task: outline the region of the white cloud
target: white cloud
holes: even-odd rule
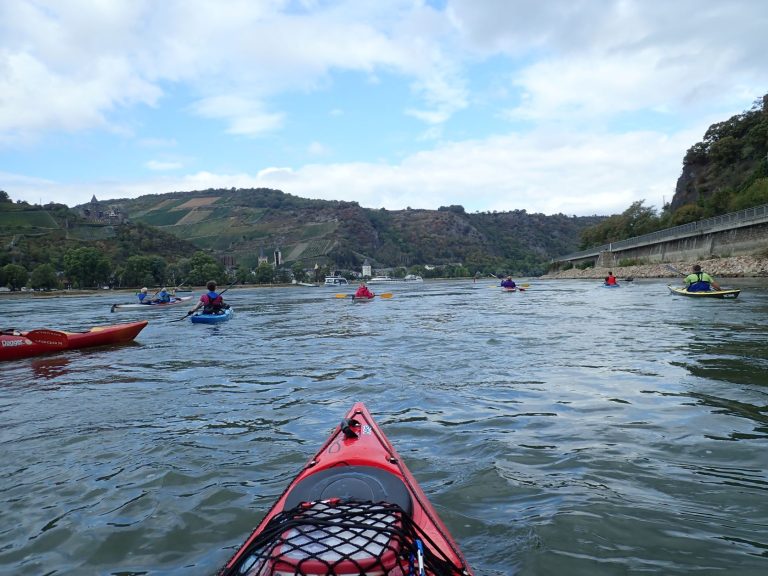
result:
[[[167,85],[183,86],[198,94],[199,102],[190,108],[209,118],[225,120],[228,133],[251,136],[280,128],[283,112],[265,113],[267,99],[288,91],[312,91],[326,87],[331,71],[342,70],[373,74],[379,68],[411,79],[425,107],[416,114],[430,122],[441,121],[463,106],[465,97],[455,68],[431,35],[443,19],[434,10],[405,0],[387,3],[386,7],[366,2],[304,3],[304,11],[292,11],[286,2],[229,2],[224,10],[217,2],[169,0],[160,4],[143,0],[114,0],[96,5],[83,1],[56,2],[43,0],[0,4],[0,92],[4,101],[0,118],[0,134],[6,141],[22,134],[60,130],[79,131],[113,123],[111,112],[136,105],[156,106]],[[239,104],[228,110],[219,106],[239,99]]]
[[[193,105],[194,111],[201,116],[214,119],[225,119],[229,125],[227,132],[231,134],[256,137],[279,129],[283,121],[283,114],[266,113],[259,102],[240,95],[228,95],[207,98],[199,101]]]
[[[303,197],[355,201],[369,208],[436,208],[442,205],[460,204],[470,211],[525,209],[532,212],[590,215],[622,212],[633,200],[645,198],[648,205],[662,206],[662,195],[671,198],[675,181],[680,172],[680,160],[694,135],[687,132],[670,136],[652,132],[638,132],[621,135],[542,132],[525,136],[514,134],[483,140],[451,143],[406,157],[400,164],[363,163],[310,164],[298,168],[280,167],[266,168],[255,174],[243,173],[218,174],[204,171],[176,178],[168,177],[129,184],[101,183],[79,187],[61,186],[47,182],[15,183],[14,190],[30,202],[37,202],[40,196],[64,198],[76,188],[78,197],[70,203],[86,202],[93,193],[100,199],[182,190],[240,187],[272,187]]]
[[[0,169],[10,177],[2,183],[11,196],[37,202],[43,192],[67,203],[87,201],[95,193],[100,198],[203,188],[265,185],[308,197],[355,199],[365,206],[394,208],[462,204],[469,209],[510,209],[587,214],[623,211],[635,199],[646,198],[654,205],[671,196],[685,150],[701,138],[708,125],[740,112],[768,87],[768,11],[759,1],[704,2],[697,0],[606,0],[598,2],[499,0],[447,0],[443,10],[423,1],[328,0],[233,0],[222,5],[209,0],[109,0],[20,0],[0,3],[0,147],[28,151],[23,164],[42,166],[40,174],[56,174],[44,155],[71,153],[57,141],[62,133],[80,135],[81,150],[102,145],[106,133],[132,137],[137,148],[153,145],[174,147],[175,156],[156,159],[144,166],[153,170],[181,170],[181,163],[201,169],[185,177],[163,177],[121,184],[88,178],[90,158],[73,153],[66,159],[83,180],[61,183],[28,175],[0,155]],[[401,160],[348,162],[334,135],[351,133],[350,123],[381,114],[381,120],[366,136],[377,145],[369,157]],[[317,159],[309,166],[291,165],[296,160],[275,161],[288,169],[252,165],[264,142],[274,151],[307,152]],[[201,143],[202,124],[223,131],[210,141],[253,145],[255,152],[222,158]],[[322,121],[312,125],[311,111],[301,108],[316,97],[335,119],[332,135]],[[353,95],[357,85],[364,85],[377,109]],[[361,140],[349,158],[367,158],[366,142]],[[125,140],[112,138],[113,153],[124,155]],[[322,164],[331,146],[336,164]],[[384,109],[393,100],[408,109]],[[214,172],[209,166],[227,166],[227,174]]]

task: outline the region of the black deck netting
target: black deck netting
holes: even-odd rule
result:
[[[348,575],[416,576],[457,576],[465,574],[464,567],[455,565],[410,518],[397,504],[331,500],[302,504],[290,510],[279,513],[271,520],[231,569],[222,571],[221,576]]]

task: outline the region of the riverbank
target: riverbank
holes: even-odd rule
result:
[[[666,266],[670,266],[685,273],[690,273],[693,265],[697,263],[701,265],[703,271],[717,278],[756,277],[768,277],[768,258],[752,256],[735,256],[737,257],[716,258],[705,260],[650,264],[608,268],[597,267],[584,269],[574,268],[541,276],[546,279],[587,279],[604,278],[611,270],[619,279],[634,278],[677,278],[681,276]]]

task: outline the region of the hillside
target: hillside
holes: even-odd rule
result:
[[[644,201],[636,201],[622,213],[611,216],[582,232],[580,248],[586,249],[719,215],[725,214],[768,203],[768,93],[762,99],[756,100],[752,108],[723,122],[713,124],[706,132],[703,140],[689,148],[683,160],[683,168],[670,204],[665,206],[660,214],[653,208],[644,206]]]
[[[683,162],[683,168],[669,209],[675,213],[685,207],[697,217],[709,217],[761,204],[768,203],[768,93],[761,100],[757,100],[751,109],[722,122],[714,124],[707,130],[702,141],[695,144],[687,152]]]
[[[171,262],[193,255],[197,249],[190,243],[150,226],[119,221],[103,222],[88,219],[64,205],[53,203],[43,206],[11,202],[6,193],[0,190],[0,267],[11,263],[23,266],[29,271],[42,264],[51,264],[58,270],[62,270],[64,257],[67,252],[81,248],[92,248],[113,262],[125,262],[129,257],[138,253],[146,253],[161,257]]]
[[[359,269],[367,258],[376,269],[404,266],[461,264],[473,272],[507,271],[518,274],[542,273],[551,257],[577,248],[581,230],[600,221],[602,217],[571,217],[560,215],[529,214],[524,211],[467,214],[461,206],[444,207],[438,210],[375,210],[363,208],[355,202],[308,200],[272,189],[219,189],[193,192],[178,192],[102,202],[77,208],[119,213],[131,221],[157,227],[202,249],[208,249],[234,263],[255,269],[260,253],[271,258],[275,250],[280,250],[284,262],[311,268],[316,264],[345,269]]]

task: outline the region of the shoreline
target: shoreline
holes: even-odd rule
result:
[[[651,264],[647,264],[608,268],[604,267],[597,267],[584,269],[574,268],[567,270],[542,275],[540,279],[602,279],[607,276],[610,270],[620,280],[628,278],[680,278],[681,274],[671,270],[666,266],[671,266],[684,273],[691,273],[693,264],[699,264],[702,270],[715,278],[729,278],[750,277],[755,278],[768,277],[768,257],[748,256],[734,256],[736,257],[714,258],[710,259]]]

